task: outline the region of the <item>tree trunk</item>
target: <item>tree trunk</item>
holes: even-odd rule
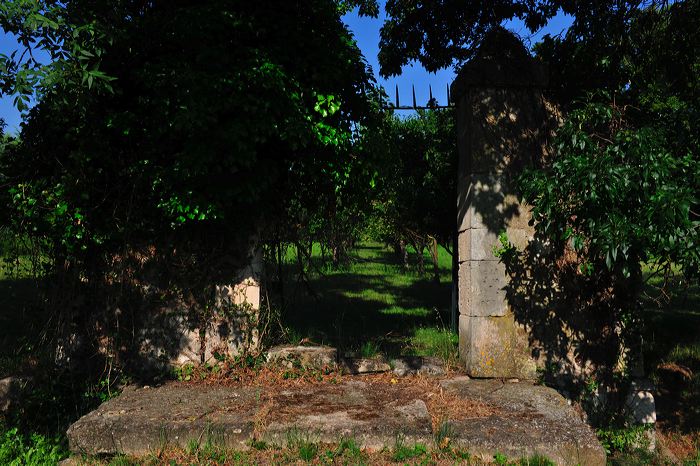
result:
[[[431,258],[433,263],[433,274],[434,274],[433,278],[436,283],[439,283],[440,279],[439,267],[438,256],[438,246],[437,241],[435,237],[431,237],[432,243],[429,249],[430,249]]]
[[[408,253],[405,240],[401,238],[398,242],[401,258],[404,271],[408,270],[409,266],[408,259]]]

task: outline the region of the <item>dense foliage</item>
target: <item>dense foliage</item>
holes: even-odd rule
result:
[[[521,181],[524,197],[535,206],[533,213],[537,227],[549,238],[570,239],[574,249],[583,253],[582,271],[606,269],[616,272],[622,277],[641,276],[641,263],[654,264],[666,267],[676,264],[689,271],[696,272],[700,263],[698,245],[698,220],[691,209],[697,204],[696,189],[700,180],[700,168],[692,153],[674,153],[672,141],[667,141],[663,132],[653,127],[635,127],[626,119],[622,109],[614,106],[591,103],[570,113],[557,138],[557,157],[548,169],[528,172]]]
[[[29,114],[21,134],[24,143],[4,161],[14,220],[20,229],[49,239],[54,255],[83,270],[103,269],[116,251],[138,244],[179,244],[179,249],[220,250],[235,257],[267,221],[281,218],[300,189],[332,194],[348,175],[348,161],[354,134],[378,112],[373,78],[339,15],[348,6],[321,0],[298,5],[287,2],[232,4],[228,2],[5,2],[0,19],[5,30],[16,33],[23,47],[44,49],[53,60],[47,65],[14,54],[3,58],[3,91],[16,94],[20,108],[35,89],[40,102]],[[304,53],[291,53],[291,45]]]
[[[604,41],[603,36],[611,38],[610,34],[624,33],[631,17],[642,10],[668,4],[667,0],[583,1],[555,0],[551,1],[511,0],[502,0],[483,2],[466,2],[462,0],[450,0],[438,2],[423,2],[416,0],[387,0],[386,7],[388,19],[381,31],[381,49],[379,57],[382,74],[386,76],[400,74],[402,66],[417,60],[430,72],[453,65],[460,65],[472,58],[485,34],[492,29],[512,19],[522,20],[529,32],[536,32],[560,11],[573,17],[574,22],[567,35],[574,43],[590,43],[594,41],[605,45],[602,50],[614,53],[619,51],[617,43]]]
[[[700,3],[696,0],[678,1],[528,2],[512,0],[486,4],[455,1],[434,3],[388,1],[387,10],[390,19],[382,30],[382,74],[396,74],[404,64],[417,59],[430,70],[461,63],[472,57],[484,34],[505,21],[520,18],[533,33],[560,10],[573,17],[573,23],[563,36],[546,36],[534,49],[536,55],[547,63],[551,74],[551,94],[562,108],[570,112],[559,134],[554,162],[522,180],[522,191],[536,207],[538,227],[554,240],[573,238],[578,249],[585,248],[591,262],[601,262],[606,269],[618,269],[623,277],[638,275],[640,261],[663,264],[673,261],[695,271],[699,247],[695,239],[698,178],[700,103]]]
[[[524,180],[523,188],[538,210],[539,227],[551,238],[574,238],[573,245],[583,250],[594,269],[612,271],[620,278],[629,278],[638,283],[641,277],[640,261],[668,273],[673,263],[692,276],[697,273],[700,254],[697,235],[700,218],[697,214],[700,173],[700,141],[697,129],[700,119],[700,1],[691,0],[666,6],[627,11],[625,21],[609,18],[598,25],[597,34],[588,34],[577,24],[562,38],[547,37],[535,51],[548,62],[553,73],[553,91],[556,97],[572,110],[559,134],[556,160],[552,166]],[[592,92],[578,101],[581,92]]]

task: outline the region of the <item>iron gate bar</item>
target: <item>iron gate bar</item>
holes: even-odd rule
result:
[[[400,106],[400,100],[398,84],[395,84],[395,105],[390,103],[388,108],[394,110],[425,110],[449,108],[454,108],[454,103],[451,102],[450,89],[449,84],[446,85],[447,105],[439,105],[433,95],[431,85],[429,85],[429,101],[427,105],[423,106],[418,106],[416,102],[415,85],[412,85],[412,106]]]

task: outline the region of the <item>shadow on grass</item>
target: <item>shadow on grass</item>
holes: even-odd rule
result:
[[[312,276],[308,283],[308,288],[296,283],[285,282],[287,304],[283,318],[285,324],[299,338],[305,337],[316,343],[333,345],[344,351],[356,350],[368,342],[375,342],[387,355],[412,354],[412,349],[409,340],[418,327],[442,327],[443,322],[449,322],[449,308],[451,300],[450,270],[443,271],[440,283],[435,282],[427,272],[423,277],[412,271],[404,272],[395,255],[390,251],[376,245],[361,245],[356,251],[355,261],[347,270]],[[285,276],[292,276],[295,267],[289,264]]]
[[[660,308],[651,300],[645,303],[644,318],[644,343],[647,371],[655,380],[657,387],[656,401],[659,421],[663,426],[672,427],[684,433],[700,431],[700,289],[697,285],[689,287],[676,287],[673,298],[668,305]]]
[[[38,337],[46,324],[48,317],[38,298],[38,291],[42,281],[31,278],[16,278],[4,277],[0,282],[0,336],[0,378],[15,373],[22,368],[24,356],[31,351],[38,341]]]

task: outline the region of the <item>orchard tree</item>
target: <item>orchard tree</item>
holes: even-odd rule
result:
[[[368,150],[382,155],[377,158],[378,170],[376,196],[373,201],[374,211],[369,223],[372,233],[381,240],[394,244],[406,267],[408,266],[408,256],[406,246],[411,246],[418,253],[419,271],[424,272],[423,253],[428,248],[433,262],[434,279],[439,280],[437,249],[439,244],[451,250],[455,225],[454,204],[456,197],[456,166],[458,158],[453,113],[450,109],[419,110],[416,115],[404,118],[394,115],[388,115],[383,124],[368,133]]]

